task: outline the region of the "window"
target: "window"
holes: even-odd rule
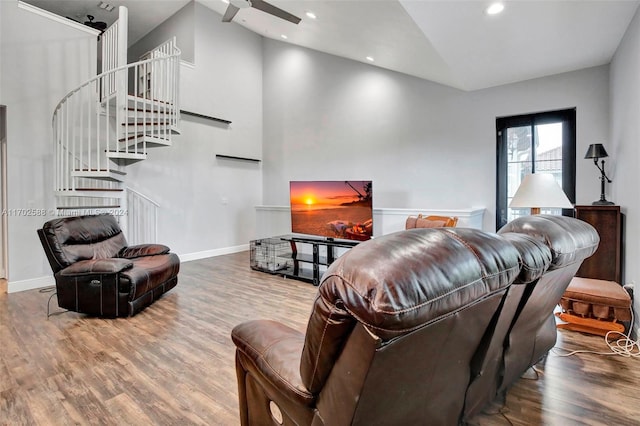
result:
[[[517,217],[530,214],[529,209],[509,209],[508,205],[524,177],[531,173],[548,173],[553,174],[571,202],[575,203],[575,162],[576,142],[575,109],[564,110],[500,118],[496,119],[497,140],[497,163],[496,230]],[[541,213],[573,215],[572,209],[542,209]]]

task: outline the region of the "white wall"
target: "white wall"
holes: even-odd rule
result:
[[[129,48],[128,52],[128,63],[136,62],[145,53],[152,50],[172,38],[176,36],[176,43],[181,51],[181,60],[191,63],[194,63],[195,52],[194,27],[195,2],[192,1],[155,28]]]
[[[599,196],[597,171],[588,160],[579,161],[588,145],[609,137],[609,67],[605,66],[473,92],[465,92],[387,70],[263,38],[238,25],[220,23],[220,15],[195,2],[193,13],[181,15],[182,26],[192,17],[195,65],[182,65],[182,108],[234,121],[228,126],[186,116],[172,148],[156,148],[147,159],[128,168],[130,186],[160,202],[159,239],[179,254],[194,257],[245,245],[256,235],[255,205],[288,205],[288,181],[294,179],[374,179],[374,208],[421,210],[487,208],[482,227],[492,231],[495,221],[495,117],[576,107],[578,124],[577,201],[586,205]],[[87,36],[16,9],[13,3],[2,2],[2,95],[0,102],[9,106],[10,208],[53,207],[50,123],[52,108],[66,92],[80,83],[95,61],[95,51]],[[35,233],[43,218],[21,217],[10,221],[10,280],[51,276]],[[215,153],[263,159],[262,164],[215,159]],[[149,38],[164,36],[169,27],[161,25]],[[17,70],[10,64],[24,64]]]
[[[588,145],[608,136],[608,66],[600,67],[472,92],[465,92],[416,78],[269,39],[264,39],[264,169],[263,203],[267,205],[288,205],[288,180],[341,179],[372,179],[375,208],[458,209],[485,207],[484,228],[492,231],[495,227],[496,117],[577,107],[577,153],[585,152]],[[593,165],[577,157],[577,203],[587,203],[597,196],[597,181],[591,182]]]
[[[52,274],[35,231],[49,218],[30,213],[25,209],[54,209],[52,157],[53,145],[51,121],[54,108],[65,94],[95,74],[97,57],[96,36],[21,9],[16,1],[0,1],[0,103],[7,106],[8,208],[19,212],[8,217],[9,292],[16,288],[22,289],[42,285],[37,278],[46,277],[53,282]]]
[[[194,19],[189,25],[194,34],[195,45],[195,65],[181,67],[181,109],[230,120],[232,125],[219,124],[213,121],[182,115],[181,135],[174,136],[172,147],[153,148],[146,161],[127,167],[127,184],[160,204],[158,241],[168,245],[184,259],[191,259],[219,253],[230,248],[247,248],[255,232],[255,205],[261,204],[262,172],[260,163],[216,159],[215,154],[262,158],[262,64],[261,37],[235,24],[222,24],[220,15],[196,2]],[[157,29],[165,32],[165,26]]]
[[[604,140],[609,157],[607,163],[607,172],[613,181],[611,186],[612,192],[610,199],[619,204],[625,216],[624,279],[625,283],[635,282],[635,303],[636,323],[640,328],[640,299],[638,290],[640,282],[640,243],[637,237],[640,230],[640,217],[638,213],[640,206],[640,187],[638,183],[638,165],[640,161],[640,151],[638,147],[640,139],[640,54],[640,12],[637,12],[628,29],[623,40],[618,49],[611,64],[611,130],[610,137]]]

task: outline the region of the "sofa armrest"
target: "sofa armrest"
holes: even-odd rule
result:
[[[290,400],[305,406],[309,406],[315,401],[315,397],[305,387],[300,376],[300,359],[304,342],[304,335],[300,332],[277,322],[268,320],[256,320],[243,323],[237,326],[232,330],[231,337],[238,350],[243,355],[243,361],[249,361],[259,375],[258,380],[266,380],[270,386],[277,389]]]
[[[170,252],[170,248],[165,245],[159,244],[139,244],[141,245],[136,245],[122,248],[118,253],[117,257],[121,258],[130,259],[140,257],[157,255],[166,254]]]
[[[90,274],[98,274],[117,273],[132,267],[134,263],[127,259],[110,258],[108,259],[90,259],[76,262],[61,270],[57,275],[66,276],[70,276]]]

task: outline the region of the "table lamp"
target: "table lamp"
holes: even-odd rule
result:
[[[601,160],[601,167],[598,163],[598,159],[609,157],[603,145],[601,144],[591,144],[588,148],[587,152],[585,155],[585,159],[590,159],[591,157],[594,161],[594,165],[600,170],[601,174],[600,178],[601,182],[601,193],[600,200],[592,202],[592,205],[613,205],[614,203],[606,200],[605,195],[605,181],[610,183],[613,181],[607,177],[604,170],[605,160]]]
[[[573,208],[573,206],[562,189],[558,184],[555,178],[552,174],[544,173],[533,173],[525,176],[509,205],[510,208],[531,208],[531,214],[540,214],[540,208]]]

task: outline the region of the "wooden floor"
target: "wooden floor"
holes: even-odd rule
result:
[[[183,263],[179,278],[179,285],[154,304],[132,318],[111,320],[92,318],[69,312],[46,318],[46,305],[51,293],[36,290],[0,295],[0,425],[6,425],[238,425],[236,380],[234,366],[234,347],[229,336],[233,326],[248,319],[271,318],[304,331],[316,289],[309,284],[249,270],[248,252]],[[478,418],[477,425],[640,425],[640,362],[636,359],[583,354],[566,358],[558,356],[554,350],[540,367],[539,380],[521,379],[509,393],[507,405],[502,412]],[[606,350],[602,338],[561,330],[558,344],[569,349]],[[57,308],[54,297],[52,307]]]

